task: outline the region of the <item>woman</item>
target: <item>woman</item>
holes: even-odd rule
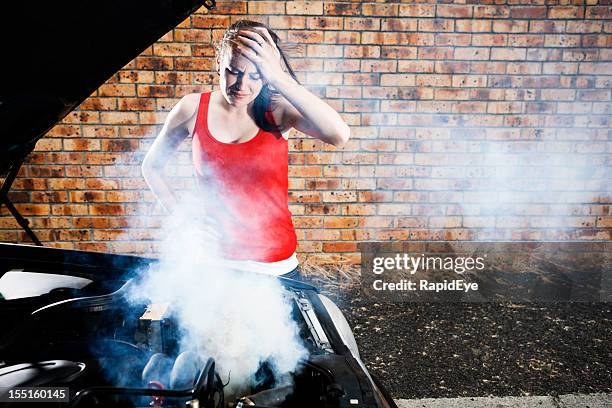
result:
[[[223,255],[235,268],[297,278],[296,238],[287,201],[288,186],[287,141],[288,130],[293,128],[337,147],[344,146],[351,132],[337,112],[298,83],[285,55],[279,46],[279,37],[264,25],[253,21],[242,20],[235,23],[226,31],[217,50],[216,60],[220,89],[209,93],[186,95],[170,112],[161,131],[146,156],[142,168],[145,180],[167,211],[173,212],[177,205],[177,199],[162,172],[168,157],[186,137],[191,135],[193,140],[193,157],[198,183],[207,196],[204,212],[217,221],[222,228]]]

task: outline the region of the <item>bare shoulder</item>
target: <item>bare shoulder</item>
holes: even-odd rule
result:
[[[174,114],[179,120],[183,121],[188,119],[196,114],[200,99],[200,93],[192,93],[182,97],[172,110],[172,114]]]
[[[185,132],[188,134],[192,134],[195,124],[201,94],[195,93],[193,94],[189,94],[182,97],[171,110],[165,122],[165,126],[171,131],[175,130],[181,132]]]

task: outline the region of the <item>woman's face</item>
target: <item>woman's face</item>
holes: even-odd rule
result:
[[[247,105],[255,100],[262,88],[263,82],[255,65],[232,47],[228,46],[225,49],[219,60],[220,85],[222,94],[230,105],[237,106],[242,106]]]

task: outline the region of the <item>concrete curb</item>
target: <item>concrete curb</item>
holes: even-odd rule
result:
[[[395,400],[399,408],[445,408],[449,407],[474,408],[605,408],[612,407],[612,394],[569,394],[556,397],[551,396],[509,397],[483,397],[420,399],[411,400],[403,399],[399,399]]]

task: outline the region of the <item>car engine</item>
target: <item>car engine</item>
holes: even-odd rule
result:
[[[298,324],[300,338],[310,355],[289,378],[276,378],[267,361],[261,362],[254,384],[238,394],[227,393],[227,387],[232,378],[221,378],[212,357],[202,358],[192,350],[180,349],[177,339],[178,325],[170,305],[127,304],[120,292],[125,291],[129,282],[110,295],[63,299],[38,309],[9,332],[0,335],[0,348],[4,361],[0,362],[0,387],[7,388],[18,386],[65,386],[69,388],[72,407],[144,406],[207,407],[344,407],[347,394],[356,394],[360,387],[344,372],[347,361],[340,355],[335,354],[330,341],[314,310],[316,292],[287,287],[285,293],[292,300],[292,317]]]

